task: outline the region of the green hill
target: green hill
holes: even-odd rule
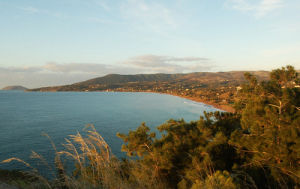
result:
[[[83,91],[88,90],[97,91],[120,88],[127,87],[128,85],[132,85],[132,83],[139,84],[149,85],[149,89],[151,89],[150,85],[154,83],[153,82],[174,84],[174,82],[179,84],[182,83],[187,84],[196,83],[208,85],[212,85],[228,83],[233,83],[238,84],[245,81],[243,75],[245,71],[237,71],[233,72],[216,72],[218,73],[210,72],[199,72],[184,74],[147,74],[127,75],[111,74],[101,77],[96,78],[81,82],[70,85],[47,87],[33,89],[30,91]],[[262,71],[250,72],[255,75],[260,79],[263,80],[267,79],[268,73],[270,72]]]
[[[100,77],[82,82],[76,84],[82,85],[101,84],[107,84],[107,85],[111,84],[115,84],[133,82],[138,82],[157,81],[170,81],[174,79],[176,79],[182,76],[182,74],[146,74],[128,75],[110,74],[103,77]]]

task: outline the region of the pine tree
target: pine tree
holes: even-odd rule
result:
[[[299,83],[299,76],[292,66],[287,66],[286,68],[278,69],[271,72],[269,81],[258,83],[255,77],[248,74],[245,75],[249,83],[243,86],[243,88],[240,92],[239,102],[237,102],[239,108],[238,111],[241,115],[241,121],[242,131],[236,131],[232,136],[232,143],[239,148],[240,152],[246,152],[251,157],[247,163],[245,163],[245,167],[256,167],[267,170],[265,172],[270,172],[271,180],[274,179],[278,183],[273,186],[282,187],[289,187],[294,181],[299,183],[300,175],[300,116],[299,108],[300,104],[300,89],[296,87]]]

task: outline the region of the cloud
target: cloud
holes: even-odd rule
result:
[[[115,65],[102,64],[92,63],[73,63],[61,64],[53,62],[52,63],[48,63],[43,66],[42,67],[44,72],[48,72],[64,74],[86,74],[95,76],[100,76],[113,73],[120,74],[131,74],[140,73],[144,71],[141,69],[126,65],[115,64]]]
[[[173,12],[168,8],[159,3],[155,2],[140,0],[127,0],[126,2],[121,5],[121,13],[125,19],[137,29],[142,30],[149,30],[153,32],[160,33],[161,33],[166,30],[173,29],[177,28],[177,24],[174,18],[173,19],[174,15]]]
[[[103,0],[94,0],[94,2],[106,11],[110,11],[111,9],[112,8],[108,5],[107,1]]]
[[[0,67],[0,73],[36,73],[43,74],[41,73],[70,74],[82,74],[99,75],[103,75],[113,73],[125,74],[148,73],[155,73],[159,72],[168,73],[181,73],[186,72],[207,71],[214,67],[213,61],[207,58],[195,57],[175,57],[169,56],[147,55],[143,55],[130,58],[128,60],[122,61],[118,64],[112,64],[84,63],[69,63],[61,64],[63,63],[50,62],[40,66],[30,66],[8,67]]]
[[[174,73],[190,72],[201,71],[206,71],[210,70],[213,66],[213,64],[211,60],[206,58],[196,57],[172,57],[168,56],[146,55],[142,55],[144,56],[140,56],[134,57],[124,62],[125,64],[133,66],[138,68],[147,70],[149,72],[153,72]]]
[[[16,85],[20,85],[24,86],[28,88],[33,88],[51,86],[70,84],[82,81],[93,78],[94,77],[93,75],[85,74],[68,74],[50,73],[32,72],[34,73],[26,72],[2,72],[0,68],[0,88],[2,88],[6,86]]]
[[[58,12],[57,12],[41,9],[31,6],[26,6],[22,7],[19,7],[17,8],[27,13],[32,14],[42,14],[58,18],[66,18],[67,16],[68,15]]]
[[[263,17],[269,13],[283,6],[283,0],[261,0],[257,1],[249,0],[227,0],[226,5],[236,10],[243,12],[249,12],[255,16],[256,18],[260,18]]]
[[[19,67],[0,67],[0,73],[32,73],[42,71],[42,68],[38,67],[31,67],[25,66],[21,66]]]
[[[206,58],[196,57],[175,57],[169,56],[147,55],[133,57],[115,64],[108,64],[86,63],[64,63],[50,62],[43,65],[35,66],[2,67],[0,67],[0,88],[9,85],[23,85],[30,88],[55,85],[60,85],[69,84],[113,73],[120,74],[158,73],[182,73],[186,72],[209,71],[214,67],[212,60]]]
[[[109,66],[104,64],[100,64],[82,63],[72,63],[64,64],[52,63],[48,63],[42,67],[48,71],[54,72],[65,73],[87,73],[94,74],[101,73],[107,71]]]
[[[108,19],[96,17],[88,17],[87,16],[86,21],[91,22],[105,24],[113,24],[116,23]]]
[[[96,64],[72,63],[66,64],[52,63],[48,63],[40,66],[33,66],[27,67],[23,66],[15,67],[0,67],[0,88],[10,85],[22,85],[31,88],[60,85],[71,84],[107,74],[111,71],[118,71],[116,70],[110,70],[109,65]]]
[[[32,14],[39,13],[40,11],[40,10],[34,7],[28,6],[24,7],[22,7],[18,8],[24,11]]]

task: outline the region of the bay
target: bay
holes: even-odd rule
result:
[[[102,135],[111,148],[114,155],[118,157],[126,156],[120,151],[122,142],[116,135],[117,132],[124,133],[134,130],[144,121],[154,132],[156,127],[170,119],[179,119],[183,118],[187,121],[196,120],[202,115],[204,110],[208,112],[218,110],[210,106],[174,96],[151,93],[109,92],[33,92],[7,91],[0,91],[0,161],[4,160],[11,157],[16,157],[36,166],[38,166],[37,161],[30,158],[32,150],[42,155],[49,162],[53,161],[54,155],[54,151],[49,140],[41,133],[47,133],[59,149],[63,149],[61,145],[66,137],[78,132],[83,133],[82,130],[86,124],[93,124],[98,132]],[[15,162],[7,164],[0,164],[0,169],[25,169],[23,164]]]

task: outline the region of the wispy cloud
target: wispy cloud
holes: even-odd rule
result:
[[[107,1],[105,0],[94,0],[94,2],[102,8],[107,11],[110,11],[111,9],[111,7],[109,6]]]
[[[32,73],[39,72],[43,70],[41,67],[27,66],[21,66],[17,67],[0,67],[0,73]]]
[[[154,72],[175,73],[187,72],[200,71],[205,71],[210,70],[213,66],[213,64],[211,60],[206,58],[196,57],[173,57],[167,56],[147,55],[142,55],[144,56],[140,56],[134,57],[124,62],[125,64],[138,68],[147,70],[149,72]]]
[[[40,11],[40,10],[34,7],[28,6],[24,7],[19,7],[19,9],[29,13],[36,14],[34,13],[39,13]]]
[[[52,73],[93,73],[98,70],[103,70],[103,67],[104,69],[106,65],[98,64],[82,64],[78,63],[60,64],[53,62],[44,65],[38,66],[24,66],[4,67],[0,67],[0,73]]]
[[[87,16],[86,21],[91,22],[105,24],[113,24],[116,23],[108,19],[96,17],[88,17]]]
[[[42,9],[31,6],[25,6],[23,7],[18,7],[18,9],[30,14],[42,14],[55,17],[60,18],[66,18],[67,16],[66,14],[58,12]]]
[[[269,13],[283,6],[283,0],[261,0],[257,1],[249,0],[227,0],[226,3],[226,5],[236,10],[244,12],[249,12],[253,14],[256,18],[259,18],[263,17]]]
[[[209,70],[213,67],[213,63],[210,59],[198,57],[173,57],[169,56],[147,55],[143,55],[141,56],[133,57],[126,60],[122,61],[118,64],[110,64],[88,63],[69,63],[61,64],[63,63],[50,62],[40,66],[30,66],[8,67],[0,67],[0,73],[8,72],[13,73],[13,72],[24,73],[44,73],[48,72],[59,73],[83,73],[96,75],[100,75],[112,73],[122,73],[126,74],[143,73],[155,73],[159,72],[172,73],[177,73],[197,71],[205,71]]]
[[[151,32],[161,33],[169,29],[175,29],[178,25],[175,20],[173,16],[174,16],[172,10],[166,7],[162,4],[155,2],[140,0],[129,0],[125,1],[121,6],[121,13],[125,19],[129,21],[129,23],[133,24],[137,29],[141,30],[143,29],[153,31]]]
[[[61,85],[70,84],[82,81],[96,77],[105,75],[109,73],[121,73],[122,69],[126,75],[132,73],[137,70],[130,70],[126,68],[123,70],[122,67],[116,67],[118,66],[110,67],[109,65],[101,64],[78,63],[74,63],[62,64],[53,62],[38,66],[34,66],[4,67],[0,67],[0,88],[10,85],[22,85],[27,87],[32,88],[47,86]]]

